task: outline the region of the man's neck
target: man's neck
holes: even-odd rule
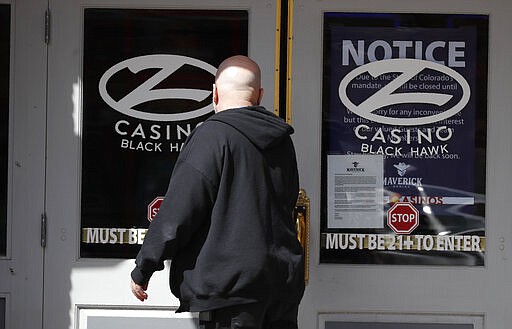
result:
[[[253,103],[249,101],[238,101],[236,102],[226,102],[217,104],[216,108],[216,112],[219,112],[230,109],[237,108],[252,106],[258,105]]]

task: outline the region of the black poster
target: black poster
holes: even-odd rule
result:
[[[210,10],[85,9],[84,25],[82,163],[81,229],[81,257],[108,258],[134,258],[139,249],[148,226],[158,209],[166,190],[173,167],[182,146],[190,132],[213,113],[211,91],[217,66],[227,57],[237,54],[248,54],[248,13],[244,11]]]
[[[7,241],[7,210],[8,188],[8,170],[9,148],[9,115],[10,105],[9,101],[10,89],[10,27],[11,23],[10,14],[10,4],[1,4],[0,7],[0,126],[0,189],[0,255],[6,255]]]
[[[324,17],[322,178],[321,263],[338,263],[417,265],[459,265],[484,266],[485,242],[485,173],[487,92],[488,16],[480,15],[341,13],[325,12]]]

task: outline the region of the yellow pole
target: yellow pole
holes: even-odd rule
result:
[[[275,60],[274,83],[274,113],[279,116],[280,87],[279,89],[280,81],[280,38],[281,16],[281,0],[276,0],[276,19],[275,42]]]
[[[288,0],[288,25],[287,60],[287,75],[286,88],[287,92],[286,97],[286,122],[291,125],[292,121],[292,57],[293,35],[293,4],[294,6],[293,0]]]

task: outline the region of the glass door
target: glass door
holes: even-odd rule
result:
[[[179,303],[169,292],[167,269],[154,275],[149,288],[150,299],[142,304],[132,296],[129,287],[130,273],[134,265],[134,258],[165,192],[172,168],[182,144],[192,129],[212,114],[211,89],[216,68],[224,58],[237,54],[247,54],[256,60],[263,68],[264,105],[272,111],[273,105],[276,6],[270,2],[240,1],[120,1],[98,2],[50,0],[51,28],[49,49],[48,118],[48,154],[47,179],[48,241],[45,260],[45,292],[45,311],[44,328],[104,328],[106,323],[112,328],[139,327],[150,322],[156,327],[192,328],[197,319],[193,314],[173,314]]]
[[[512,27],[505,11],[511,7],[505,0],[480,3],[429,1],[313,1],[296,0],[294,4],[292,119],[300,166],[301,182],[311,199],[310,279],[300,314],[302,328],[410,328],[479,328],[505,328],[512,317],[506,309],[511,291],[506,281],[510,273],[510,223],[508,207],[511,185],[509,169],[511,132],[506,126],[511,121],[510,96],[505,87],[510,85],[511,70],[504,64],[512,52],[506,33]]]

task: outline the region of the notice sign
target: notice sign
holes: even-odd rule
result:
[[[248,12],[241,10],[171,10],[86,8],[84,12],[82,144],[81,257],[134,258],[143,242],[146,230],[158,210],[161,201],[159,197],[166,194],[169,179],[180,150],[192,130],[214,113],[212,102],[212,86],[217,66],[226,58],[236,54],[248,54]]]
[[[486,140],[488,27],[488,17],[483,15],[383,14],[344,13],[326,12],[324,16],[322,182],[321,261],[341,263],[484,265],[485,217],[485,162]],[[352,177],[339,175],[351,162],[363,163],[372,169],[372,175],[365,175],[353,168]],[[393,243],[389,235],[412,235],[400,237],[400,241],[407,242],[406,253],[389,249],[403,245]],[[359,241],[354,248],[333,248],[333,238],[342,236],[349,240],[339,240],[338,246],[350,245],[350,240]],[[383,248],[370,248],[379,237],[387,241]],[[445,237],[454,237],[446,241],[472,241],[468,244],[444,244]],[[381,189],[382,199],[371,201],[377,188]],[[442,244],[436,249],[434,243],[438,241]],[[357,156],[359,160],[347,160]]]
[[[328,155],[328,228],[383,228],[382,218],[383,182],[383,157],[378,155]]]

